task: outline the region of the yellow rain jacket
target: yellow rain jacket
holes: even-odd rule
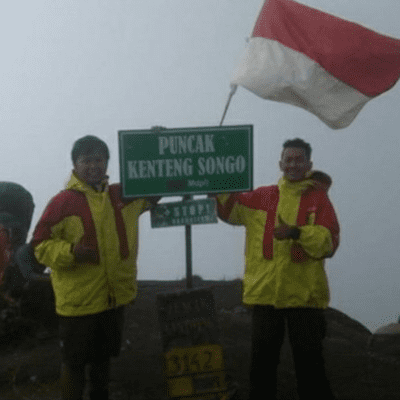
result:
[[[329,289],[323,259],[333,255],[339,243],[339,226],[334,209],[324,190],[314,188],[312,179],[292,183],[283,177],[277,185],[262,187],[247,193],[224,194],[217,196],[219,216],[228,223],[246,226],[246,252],[243,297],[244,303],[250,305],[272,305],[277,308],[304,307],[327,308],[329,301]],[[279,217],[288,225],[297,226],[300,230],[299,240],[276,240],[273,235],[274,228],[279,225]]]
[[[99,313],[110,308],[128,304],[137,296],[137,269],[136,264],[138,249],[138,220],[140,215],[152,206],[146,199],[136,199],[132,201],[122,201],[120,185],[111,185],[102,192],[97,192],[73,174],[66,189],[54,197],[49,203],[35,229],[32,242],[37,260],[51,269],[51,279],[55,295],[57,314],[64,316],[78,316]],[[98,264],[86,263],[75,263],[72,247],[78,243],[96,250],[99,260]]]

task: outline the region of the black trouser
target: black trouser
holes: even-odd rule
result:
[[[252,355],[250,371],[250,400],[259,400],[264,398],[270,400],[276,399],[277,391],[277,368],[279,363],[280,353],[284,338],[285,328],[285,320],[287,323],[289,338],[292,349],[296,373],[299,399],[318,399],[329,400],[333,398],[325,372],[322,343],[326,333],[326,323],[323,309],[301,308],[277,309],[272,306],[264,306],[256,305],[253,310],[252,333]]]
[[[91,382],[90,393],[90,400],[107,400],[110,369],[110,358],[118,356],[120,351],[124,320],[124,306],[96,314],[77,317],[59,317],[60,323],[59,329],[63,363],[62,368],[62,388],[63,400],[82,400],[85,383],[85,366],[90,365],[89,377]]]
[[[62,400],[82,400],[85,386],[85,365],[70,365],[63,363],[61,373],[61,384]],[[90,400],[108,400],[108,387],[110,371],[110,359],[108,359],[101,361],[89,364],[90,390],[89,392]]]

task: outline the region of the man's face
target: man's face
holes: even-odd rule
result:
[[[97,152],[87,155],[80,155],[77,159],[74,165],[74,170],[77,176],[83,181],[89,185],[96,185],[102,182],[106,175],[107,165],[107,158],[102,154]]]
[[[312,167],[312,161],[307,160],[305,152],[302,148],[289,147],[283,150],[280,162],[279,163],[280,168],[286,178],[290,181],[294,182],[299,181],[304,179],[306,174]]]

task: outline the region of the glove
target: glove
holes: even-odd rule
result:
[[[72,251],[75,258],[75,262],[79,263],[83,263],[98,264],[99,262],[99,257],[98,252],[97,250],[83,245],[79,243],[74,246],[73,247],[73,251]]]
[[[274,230],[274,237],[278,240],[291,239],[298,240],[300,235],[300,229],[295,226],[291,226],[285,223],[282,219],[280,215],[278,215],[278,219],[279,225]]]

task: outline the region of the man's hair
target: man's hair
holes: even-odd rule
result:
[[[84,155],[89,155],[93,154],[97,152],[103,154],[108,162],[109,158],[109,151],[108,147],[104,141],[100,139],[95,136],[88,135],[81,138],[76,141],[75,142],[72,149],[71,155],[73,163],[75,164],[79,156]]]
[[[287,140],[283,145],[283,149],[290,148],[300,148],[304,150],[305,154],[306,157],[308,161],[311,159],[311,154],[312,150],[310,144],[306,142],[299,138],[296,138],[291,140]]]

